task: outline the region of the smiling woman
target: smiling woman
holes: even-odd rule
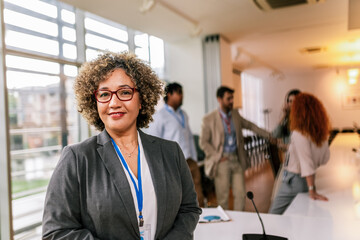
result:
[[[138,129],[146,127],[151,120],[157,103],[162,93],[162,84],[150,67],[132,54],[126,52],[118,54],[107,52],[82,66],[75,82],[74,88],[79,112],[102,133],[80,143],[64,148],[58,165],[50,181],[46,198],[43,221],[43,239],[60,239],[64,236],[73,239],[114,239],[121,236],[127,239],[192,239],[201,211],[199,207],[190,172],[181,150],[178,144],[145,134]]]
[[[138,93],[135,91],[134,84],[129,76],[125,72],[123,69],[115,69],[109,78],[99,83],[99,89],[94,93],[97,100],[97,107],[100,119],[101,119],[110,135],[121,134],[128,131],[136,131],[136,119],[139,114],[139,110],[141,109],[141,105]],[[116,97],[112,97],[114,93],[116,93]],[[113,88],[116,91],[112,91]]]
[[[118,54],[106,53],[94,60],[83,65],[74,87],[75,91],[77,92],[76,96],[78,103],[78,110],[87,120],[90,124],[95,126],[98,130],[102,131],[104,128],[104,123],[102,122],[98,113],[98,107],[94,93],[98,89],[102,88],[106,85],[103,81],[111,77],[114,78],[127,78],[127,85],[131,87],[136,86],[139,92],[140,100],[143,106],[137,118],[137,127],[140,128],[147,127],[148,123],[152,120],[152,116],[155,111],[155,106],[162,93],[162,84],[152,69],[142,61],[131,54],[126,53],[122,54]],[[116,88],[109,90],[118,90]]]

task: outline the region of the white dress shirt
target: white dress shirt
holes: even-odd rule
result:
[[[189,126],[188,117],[185,111],[179,108],[175,111],[171,106],[165,104],[165,106],[155,113],[153,117],[154,121],[150,124],[148,129],[144,129],[145,132],[151,135],[159,137],[168,140],[174,141],[178,143],[183,152],[186,159],[191,158],[197,162],[197,155],[193,136]]]
[[[142,180],[143,202],[143,212],[142,210],[144,220],[144,224],[151,224],[151,240],[154,240],[156,231],[157,223],[157,200],[155,191],[150,171],[143,149],[141,139],[138,132],[138,141],[140,148],[141,175]],[[139,223],[139,212],[136,193],[135,188],[128,173],[123,164],[122,165],[124,170],[126,174],[131,190],[132,195],[134,202],[134,206],[136,210],[136,216]],[[131,169],[129,167],[129,170],[138,188],[138,181]],[[119,160],[121,163],[120,159]]]

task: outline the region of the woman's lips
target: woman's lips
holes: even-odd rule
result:
[[[109,114],[112,119],[117,119],[121,118],[126,114],[122,112],[114,112],[116,113],[111,113]]]

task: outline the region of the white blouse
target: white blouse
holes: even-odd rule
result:
[[[288,165],[286,166],[286,170],[294,173],[299,174],[303,177],[309,176],[315,174],[316,169],[322,165],[326,164],[330,157],[329,145],[327,140],[322,143],[320,147],[318,146],[308,137],[295,130],[291,135],[291,140],[288,151],[289,157]]]
[[[138,141],[140,148],[141,175],[142,180],[143,202],[143,217],[145,225],[150,224],[151,226],[151,240],[155,238],[156,229],[157,225],[157,200],[155,191],[150,171],[144,152],[141,140],[139,133],[138,134]],[[139,211],[137,202],[137,198],[135,188],[127,171],[123,165],[122,165],[131,189],[132,196],[134,201],[134,206],[136,210],[136,216],[139,223]],[[129,169],[131,174],[137,185],[138,185],[138,181],[133,173],[129,167]],[[119,160],[121,163],[120,159]]]

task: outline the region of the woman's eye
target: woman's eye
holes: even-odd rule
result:
[[[121,95],[131,95],[132,91],[131,93],[131,90],[123,90],[122,92],[121,90]]]
[[[100,97],[105,97],[109,96],[109,93],[107,92],[102,92],[101,94],[100,92]]]

